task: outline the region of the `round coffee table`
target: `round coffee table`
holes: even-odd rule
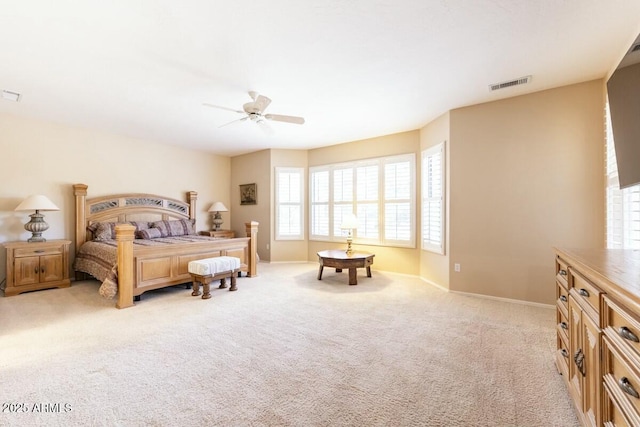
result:
[[[336,272],[340,272],[344,269],[349,269],[349,285],[357,285],[357,268],[366,268],[367,277],[371,277],[371,266],[373,263],[374,254],[363,252],[354,252],[348,256],[345,250],[325,250],[317,253],[320,265],[317,279],[320,280],[322,279],[323,268],[326,266],[335,268]]]

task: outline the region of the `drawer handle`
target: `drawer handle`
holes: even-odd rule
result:
[[[574,362],[580,373],[584,376],[585,376],[584,363],[584,354],[581,349],[579,349],[575,352],[574,357]]]
[[[34,253],[43,253],[46,251],[44,250],[34,250]]]
[[[45,271],[44,267],[42,267],[40,271],[42,272],[40,273],[44,273]]]
[[[559,299],[563,302],[567,302],[567,297],[565,295],[561,295]]]
[[[585,289],[583,288],[578,291],[578,292],[581,296],[588,297],[590,296],[589,292]]]
[[[38,268],[36,268],[38,267],[34,268],[34,273],[37,274],[38,274]]]
[[[566,358],[570,357],[569,356],[568,352],[565,348],[561,349],[561,354]]]
[[[640,339],[632,332],[625,326],[623,326],[619,328],[618,333],[621,337],[627,340],[632,341],[637,343],[640,342]]]
[[[560,323],[560,327],[563,329],[567,330],[568,328],[568,327],[567,323],[563,321],[563,322]]]
[[[563,269],[560,269],[559,272],[560,275],[565,276],[567,275],[567,271]]]
[[[622,377],[618,382],[619,387],[626,393],[636,398],[640,398],[640,396],[633,386],[626,377]]]

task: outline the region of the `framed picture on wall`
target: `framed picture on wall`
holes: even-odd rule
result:
[[[250,184],[244,184],[240,185],[240,205],[257,205],[257,190],[255,182]]]

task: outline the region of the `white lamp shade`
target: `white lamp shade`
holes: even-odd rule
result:
[[[32,195],[27,198],[15,208],[15,211],[33,211],[37,210],[42,211],[58,211],[59,209],[53,202],[43,195]]]
[[[345,216],[342,221],[340,228],[343,229],[357,229],[358,225],[358,221],[356,216],[352,213],[350,213]]]
[[[208,212],[224,212],[228,211],[228,210],[225,205],[221,202],[216,202],[212,204],[213,205],[209,208]]]

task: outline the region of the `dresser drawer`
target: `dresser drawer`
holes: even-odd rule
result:
[[[622,348],[624,352],[633,355],[633,364],[640,364],[640,322],[637,317],[629,312],[621,305],[612,300],[608,296],[604,296],[604,313],[603,317],[605,333],[611,336],[611,340]]]
[[[627,361],[606,336],[603,340],[604,364],[604,382],[609,388],[609,392],[614,398],[613,400],[619,402],[620,407],[627,408],[626,412],[629,417],[637,419],[640,412],[640,379],[636,371],[630,367]]]
[[[561,347],[557,349],[556,354],[556,363],[558,370],[564,377],[567,382],[569,381],[569,352],[567,346]],[[561,343],[560,337],[557,342]]]
[[[565,314],[561,310],[557,310],[557,326],[556,324],[557,333],[562,336],[566,343],[568,343],[568,334],[569,326],[567,318]]]
[[[606,382],[603,389],[604,427],[632,427],[638,424],[634,424],[627,419],[615,400],[610,393],[609,386]]]
[[[565,313],[568,308],[568,289],[563,285],[559,282],[555,282],[557,283],[557,287],[556,291],[557,295],[557,302],[558,306],[560,306],[564,307],[565,311]]]
[[[570,292],[582,307],[589,307],[592,311],[592,316],[594,319],[598,319],[600,310],[600,298],[601,290],[574,270],[570,268],[570,277],[571,290]]]
[[[559,257],[556,257],[556,278],[558,282],[568,290],[568,264],[563,260]]]

